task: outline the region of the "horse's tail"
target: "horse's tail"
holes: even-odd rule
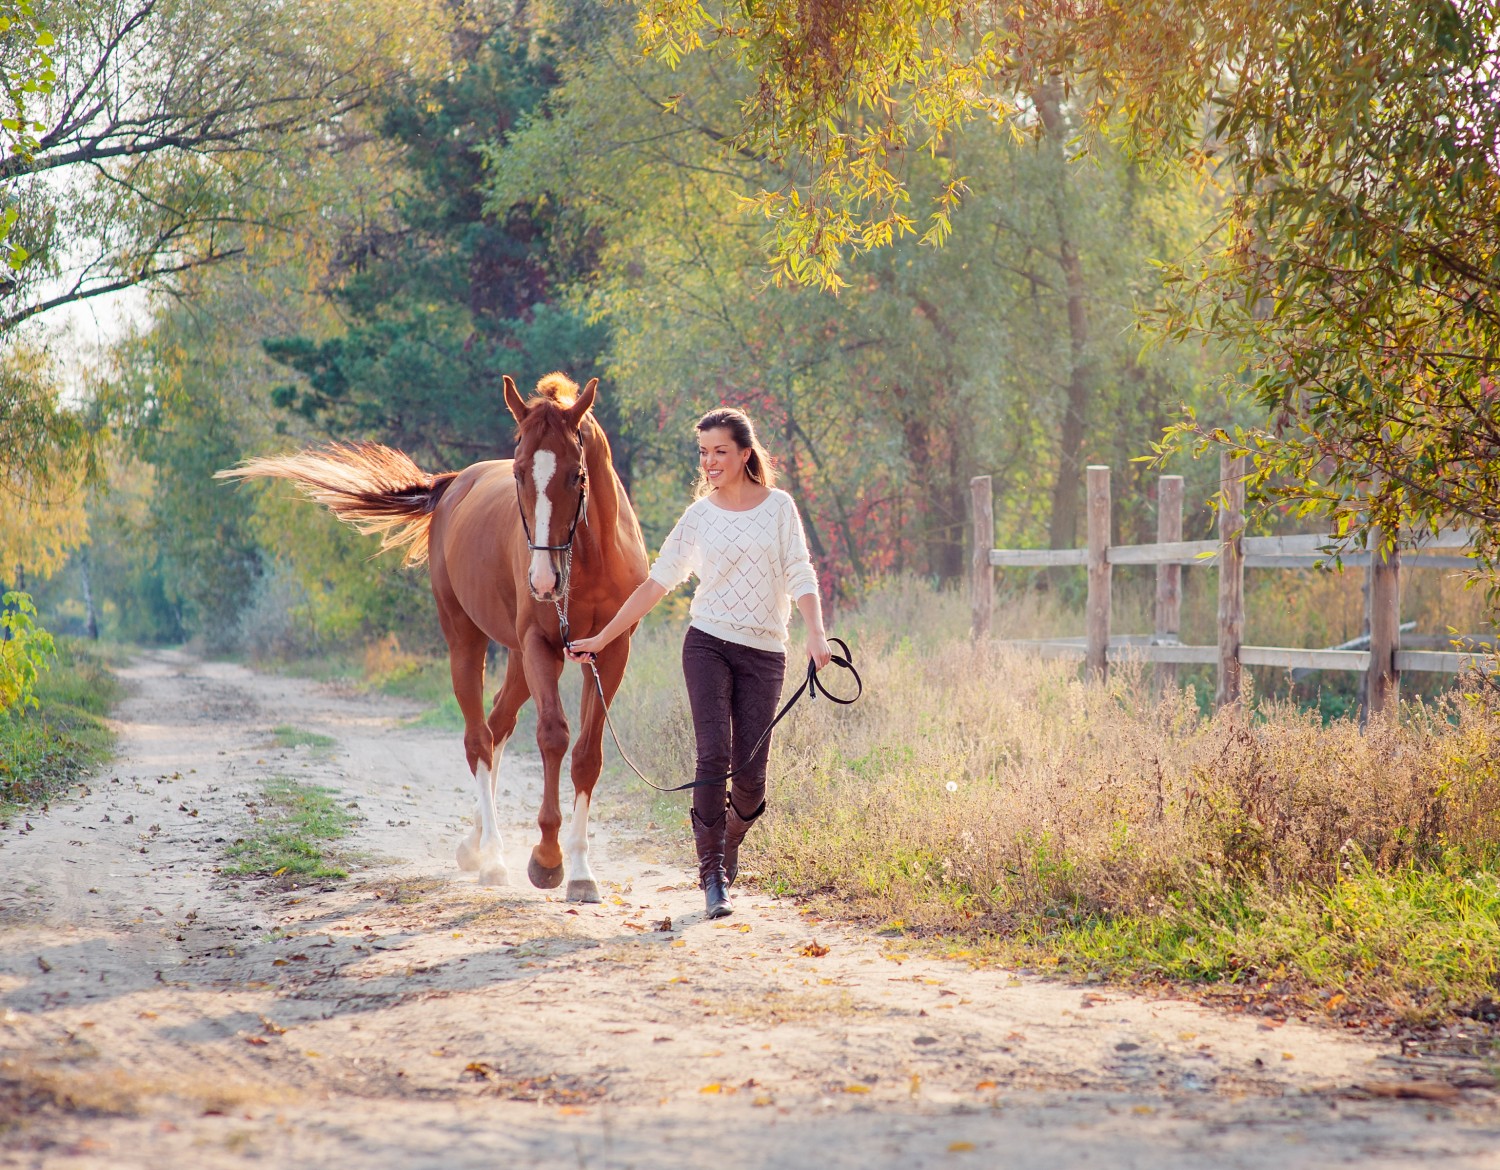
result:
[[[381,549],[405,548],[404,564],[417,566],[427,560],[429,531],[434,507],[458,473],[426,474],[404,453],[372,442],[335,443],[289,455],[248,459],[235,467],[214,473],[217,479],[275,478],[292,481],[309,498],[327,507],[334,515],[363,533],[381,535]]]

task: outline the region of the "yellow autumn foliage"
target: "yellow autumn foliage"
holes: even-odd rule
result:
[[[53,469],[44,477],[11,478],[0,482],[0,578],[9,579],[18,565],[30,577],[45,578],[60,570],[71,551],[87,543],[88,531],[83,469],[75,467]]]

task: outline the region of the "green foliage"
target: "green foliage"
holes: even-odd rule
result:
[[[53,90],[58,77],[48,50],[55,42],[55,37],[38,19],[36,5],[29,0],[0,0],[0,155],[24,164],[31,162],[43,145],[37,136],[46,132],[47,124],[38,120],[34,111],[38,102]],[[5,249],[7,267],[16,272],[31,258],[28,249],[19,245],[5,245],[19,218],[19,211],[0,193],[0,247]]]
[[[225,874],[244,877],[254,876],[284,878],[289,884],[295,879],[344,879],[348,873],[330,846],[345,836],[358,818],[335,799],[337,791],[326,787],[302,784],[287,777],[272,777],[263,783],[259,801],[251,804],[253,826],[248,836],[237,839],[226,851],[230,863],[222,869]]]
[[[1494,149],[1500,127],[1493,66],[1500,16],[1493,5],[1438,1],[1152,0],[1137,4],[1080,6],[1063,0],[989,5],[931,0],[910,4],[763,5],[753,11],[692,0],[651,0],[640,7],[639,30],[646,48],[674,66],[696,50],[729,58],[758,83],[724,137],[739,151],[787,165],[754,198],[773,221],[772,258],[777,276],[830,288],[847,284],[847,257],[896,238],[907,226],[892,211],[917,197],[915,146],[945,157],[963,120],[1006,121],[1016,135],[1049,135],[1048,92],[1060,81],[1077,122],[1075,154],[1118,136],[1139,154],[1191,169],[1220,194],[1215,223],[1204,248],[1161,255],[1179,298],[1158,314],[1167,334],[1242,346],[1259,419],[1232,433],[1193,417],[1169,436],[1168,449],[1199,439],[1255,452],[1251,488],[1296,518],[1315,516],[1358,538],[1372,527],[1432,529],[1461,520],[1477,526],[1485,563],[1500,555],[1500,400],[1491,366],[1500,343],[1500,222],[1494,214],[1500,187]],[[934,195],[945,214],[956,180],[981,191],[961,169]]]
[[[337,742],[333,736],[301,729],[291,725],[279,725],[271,731],[272,742],[279,748],[293,748],[301,746],[324,749],[333,747]]]
[[[1378,523],[1386,532],[1468,523],[1479,531],[1482,559],[1493,565],[1500,548],[1500,385],[1494,381],[1493,356],[1500,348],[1500,223],[1492,211],[1500,197],[1494,143],[1500,135],[1500,107],[1494,100],[1493,62],[1500,17],[1493,6],[1409,0],[1403,2],[1276,6],[1277,49],[1254,52],[1237,87],[1219,100],[1220,166],[1232,188],[1218,227],[1217,247],[1202,266],[1169,269],[1181,295],[1164,324],[1179,336],[1205,333],[1238,341],[1250,356],[1251,393],[1268,423],[1224,435],[1191,419],[1168,440],[1223,442],[1254,453],[1251,489],[1297,516],[1317,516],[1356,539]]]
[[[484,161],[477,148],[488,135],[513,125],[538,104],[553,74],[547,55],[534,56],[503,30],[477,47],[464,69],[426,93],[390,93],[378,129],[397,151],[414,187],[394,208],[402,229],[380,222],[343,242],[337,265],[347,272],[330,294],[344,311],[348,327],[324,340],[300,336],[267,339],[267,354],[303,376],[301,382],[276,388],[271,399],[340,437],[371,436],[410,452],[420,462],[446,467],[509,454],[513,423],[503,405],[501,376],[509,373],[525,389],[555,368],[581,375],[596,368],[608,332],[557,300],[556,283],[587,269],[587,244],[566,238],[557,205],[518,203],[486,211],[483,196]]]
[[[1261,887],[1230,885],[1206,873],[1188,897],[1173,899],[1156,914],[1045,923],[1024,934],[1023,948],[1074,969],[1101,972],[1115,979],[1164,979],[1271,987],[1294,995],[1317,989],[1353,1000],[1349,1008],[1363,1010],[1372,999],[1382,1000],[1408,1022],[1436,1019],[1491,995],[1500,945],[1500,884],[1493,873],[1453,856],[1434,869],[1405,868],[1382,873],[1365,861],[1353,866],[1330,887],[1278,894]]]
[[[57,653],[51,634],[35,624],[36,607],[28,594],[10,590],[0,597],[0,673],[0,717],[10,710],[24,710],[38,705],[36,690],[40,673],[48,668],[49,662]]]
[[[998,32],[1008,13],[963,2],[800,4],[776,1],[749,12],[737,5],[704,4],[701,0],[650,0],[639,5],[638,34],[644,51],[675,69],[689,53],[705,49],[728,58],[744,76],[758,80],[726,138],[737,150],[766,160],[780,171],[777,182],[756,192],[750,204],[773,223],[771,258],[775,280],[838,289],[848,283],[839,271],[845,254],[885,246],[907,235],[935,245],[947,239],[955,206],[966,189],[967,176],[956,172],[927,197],[927,212],[912,211],[913,189],[902,170],[908,153],[935,152],[944,137],[974,118],[1001,119],[1015,107],[991,83],[1006,68],[1012,39]]]
[[[124,690],[95,645],[64,638],[58,640],[58,654],[50,669],[39,678],[36,693],[38,707],[31,710],[13,709],[0,715],[0,807],[43,803],[80,779],[110,757],[115,735],[105,717]]]
[[[306,209],[286,202],[288,170],[315,169],[314,156],[343,149],[356,111],[384,86],[407,88],[442,66],[442,39],[453,21],[423,0],[406,0],[395,10],[354,0],[128,0],[55,0],[44,5],[8,0],[0,9],[4,87],[0,99],[0,212],[13,262],[29,256],[8,284],[0,331],[57,307],[138,285],[179,288],[183,274],[244,256],[266,231],[285,228]],[[46,56],[54,35],[68,67],[54,70]],[[225,51],[204,51],[206,39]]]
[[[764,160],[724,146],[755,87],[697,58],[675,72],[635,57],[621,40],[603,36],[573,61],[543,110],[487,151],[493,207],[560,198],[597,242],[598,268],[571,291],[588,313],[611,325],[610,388],[647,424],[633,496],[650,536],[660,535],[681,510],[691,421],[717,401],[745,407],[755,417],[788,488],[800,501],[822,577],[845,597],[885,571],[917,571],[952,580],[965,572],[969,479],[980,472],[995,476],[1001,541],[1075,540],[1084,462],[1111,462],[1119,469],[1120,531],[1140,534],[1152,522],[1141,466],[1133,463],[1201,380],[1202,349],[1166,347],[1144,356],[1131,328],[1134,303],[1156,295],[1148,258],[1190,240],[1206,211],[1187,184],[1144,173],[1115,152],[1103,152],[1090,170],[1067,170],[1060,141],[1018,143],[992,127],[977,126],[938,158],[914,158],[906,179],[915,193],[938,193],[962,174],[976,190],[953,249],[926,248],[909,239],[849,264],[847,286],[836,300],[805,288],[768,286],[760,243],[764,219],[740,199],[777,174]]]

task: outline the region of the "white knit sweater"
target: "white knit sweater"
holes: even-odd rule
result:
[[[766,500],[746,511],[729,511],[712,502],[711,494],[690,505],[667,537],[649,575],[669,592],[695,573],[700,580],[690,608],[692,626],[721,639],[765,650],[784,652],[792,600],[818,591],[817,577],[808,554],[804,532],[794,501],[786,492],[773,488]]]

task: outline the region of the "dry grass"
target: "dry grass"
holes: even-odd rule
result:
[[[1490,873],[1500,840],[1500,692],[1478,679],[1469,691],[1404,706],[1399,721],[1362,730],[1349,718],[1331,722],[1282,700],[1205,716],[1189,688],[1155,697],[1145,669],[1119,669],[1105,686],[1083,684],[1075,664],[968,646],[962,601],[905,584],[875,597],[841,624],[866,681],[865,698],[852,708],[806,703],[778,731],[773,757],[771,810],[746,847],[745,867],[775,889],[835,897],[847,912],[921,932],[1030,941],[1065,961],[1132,974],[1151,968],[1182,978],[1239,979],[1291,965],[1312,982],[1366,977],[1367,988],[1441,1005],[1492,992],[1500,958],[1500,896]],[[678,633],[657,631],[647,638],[618,720],[631,745],[643,744],[660,776],[685,776],[693,750],[680,677],[667,663]],[[1000,615],[1006,634],[1043,623],[1035,599]]]
[[[297,1094],[284,1085],[217,1078],[209,1085],[200,1077],[143,1075],[117,1067],[52,1059],[23,1059],[0,1060],[0,1131],[51,1110],[88,1115],[137,1116],[152,1102],[165,1098],[191,1104],[200,1111],[225,1112],[246,1107],[276,1104],[295,1099]]]

